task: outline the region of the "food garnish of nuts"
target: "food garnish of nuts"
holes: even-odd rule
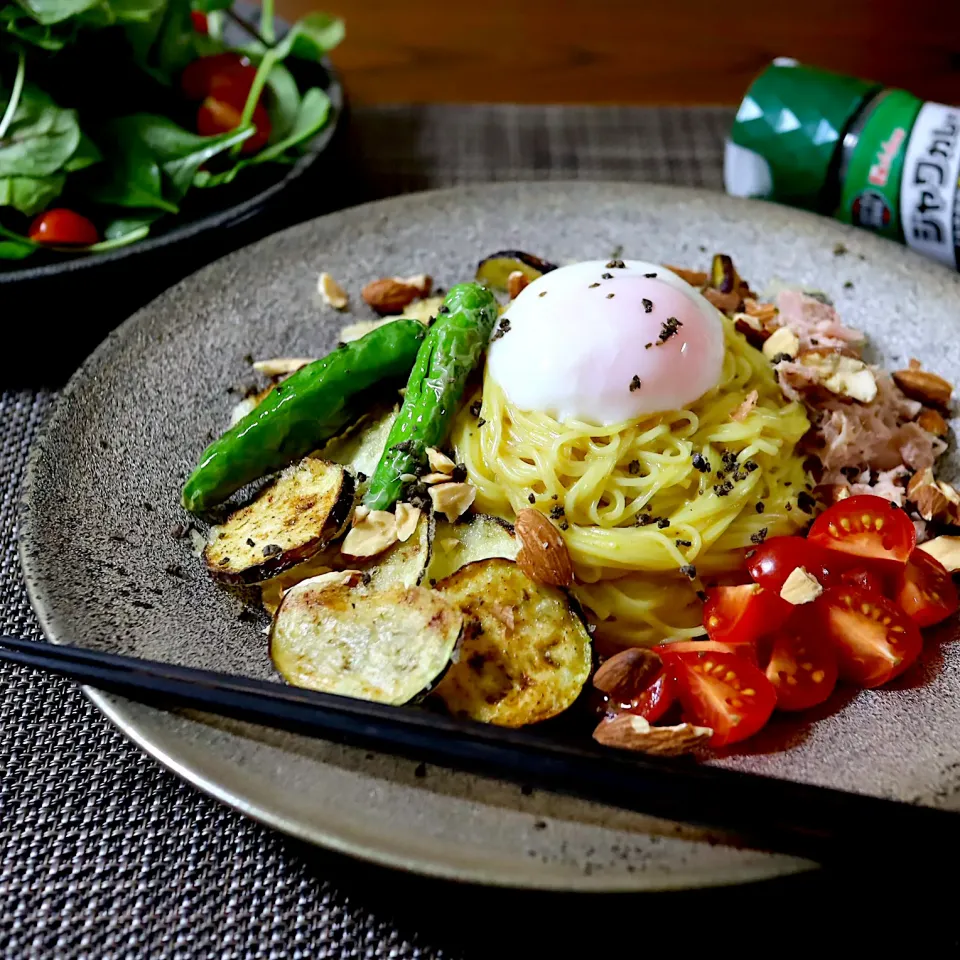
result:
[[[920,516],[927,521],[948,513],[951,506],[951,502],[935,479],[931,467],[918,472],[911,479],[907,488],[907,499],[915,505]]]
[[[917,419],[918,425],[926,431],[938,437],[945,437],[949,431],[949,427],[946,421],[940,413],[931,408],[924,408]]]
[[[708,287],[703,290],[703,296],[713,305],[722,312],[726,314],[731,314],[737,311],[742,301],[741,296],[738,292],[723,293],[715,288]]]
[[[523,272],[519,271],[512,271],[507,278],[507,292],[510,299],[515,299],[519,294],[530,282]]]
[[[573,581],[573,567],[569,552],[561,534],[545,515],[533,508],[526,508],[518,512],[515,523],[515,533],[521,544],[516,561],[523,571],[532,579],[538,582],[559,587],[569,586]]]
[[[696,288],[701,288],[707,284],[709,277],[706,272],[693,270],[679,267],[672,265],[666,265],[664,266],[690,285]]]
[[[429,487],[429,494],[435,511],[442,513],[449,522],[453,522],[470,508],[476,497],[476,487],[469,483],[441,482]]]
[[[911,368],[894,372],[892,376],[897,385],[909,398],[920,401],[924,404],[946,408],[950,401],[952,393],[952,387],[949,382],[935,374],[911,366]]]
[[[346,292],[328,272],[321,272],[318,278],[318,291],[324,303],[337,310],[344,310],[350,301]]]
[[[660,756],[677,756],[692,752],[708,743],[714,732],[711,728],[698,726],[688,723],[662,727],[652,726],[646,719],[634,714],[622,713],[616,716],[603,719],[594,731],[593,736],[598,743],[606,746]]]
[[[873,373],[863,361],[837,352],[824,353],[818,352],[810,352],[803,355],[803,363],[817,371],[817,382],[831,392],[866,403],[873,402],[877,393],[877,384]]]
[[[814,601],[823,593],[823,588],[819,581],[802,566],[797,566],[784,581],[780,591],[780,598],[794,605],[800,605]]]
[[[272,359],[256,361],[252,365],[254,370],[267,377],[278,377],[292,374],[311,363],[314,362],[313,358],[272,358]]]
[[[594,687],[604,693],[616,704],[628,704],[645,690],[656,677],[662,667],[662,660],[655,651],[643,648],[628,648],[622,650],[605,660],[595,673],[592,682]]]
[[[419,477],[420,482],[426,485],[431,485],[449,482],[451,479],[451,474],[440,472],[431,472]]]
[[[398,528],[396,515],[386,511],[369,511],[366,515],[354,523],[341,545],[341,553],[346,556],[356,558],[364,558],[377,555],[398,541]]]
[[[428,461],[431,471],[443,474],[452,474],[456,466],[453,460],[436,448],[432,447],[428,447],[426,451]]]
[[[395,512],[397,535],[399,542],[406,542],[414,532],[417,526],[421,513],[420,508],[404,502],[398,502],[395,508]]]
[[[432,278],[424,274],[407,277],[394,277],[382,278],[371,282],[363,288],[362,297],[367,304],[380,314],[398,314],[416,299],[429,296],[432,286]]]
[[[363,572],[358,570],[340,570],[324,573],[301,581],[290,589],[301,588],[308,585],[312,587],[353,586],[357,585],[363,578]]]
[[[786,355],[792,358],[796,357],[800,347],[800,340],[796,333],[788,327],[782,325],[767,338],[762,347],[763,355],[771,360],[778,355]]]
[[[923,550],[941,563],[948,572],[953,573],[960,570],[960,537],[954,536],[941,536],[918,545],[918,549]]]

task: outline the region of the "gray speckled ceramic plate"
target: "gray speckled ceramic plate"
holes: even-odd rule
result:
[[[412,195],[338,213],[278,234],[212,265],[166,293],[112,334],[69,384],[32,455],[22,513],[21,556],[34,605],[51,639],[261,677],[272,676],[262,626],[243,615],[242,599],[211,584],[185,541],[172,538],[170,528],[186,519],[177,500],[180,487],[203,446],[224,427],[236,397],[229,389],[251,379],[245,356],[318,355],[332,346],[346,318],[324,309],[314,293],[318,271],[327,270],[355,294],[371,277],[427,271],[443,286],[470,276],[481,255],[502,248],[526,249],[556,260],[605,257],[621,244],[627,257],[695,266],[715,250],[726,250],[756,287],[778,277],[823,289],[835,297],[844,318],[870,332],[877,355],[892,365],[913,356],[954,381],[960,381],[960,344],[956,324],[960,277],[885,241],[786,208],[736,201],[717,194],[638,185],[555,184],[490,186]],[[744,848],[735,841],[598,806],[369,753],[200,715],[165,712],[93,693],[102,710],[143,748],[194,784],[250,815],[298,837],[364,857],[441,876],[507,885],[584,890],[652,890],[739,882],[808,869],[809,863]],[[841,708],[792,729],[781,724],[728,765],[794,779],[921,802],[955,806],[960,772],[960,647],[929,641],[924,664],[896,689],[861,693]]]

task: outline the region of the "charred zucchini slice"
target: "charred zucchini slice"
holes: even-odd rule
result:
[[[474,514],[462,522],[452,523],[442,520],[437,523],[428,575],[431,580],[440,581],[465,565],[478,561],[497,557],[515,560],[520,547],[511,525],[498,518],[482,514]]]
[[[556,265],[528,253],[514,250],[506,250],[494,253],[479,262],[475,276],[476,281],[494,290],[503,291],[507,290],[507,281],[510,274],[517,271],[521,272],[529,282],[555,269]]]
[[[354,496],[354,480],[342,465],[309,457],[285,470],[249,504],[231,514],[223,524],[211,530],[204,556],[208,569],[217,578],[232,583],[254,583],[263,581],[294,565],[311,558],[340,534],[351,512]]]
[[[280,674],[293,685],[356,698],[398,705],[410,702],[430,689],[447,668],[462,631],[463,618],[460,612],[440,594],[427,588],[398,585],[379,590],[334,574],[301,582],[286,593],[271,627],[270,644],[271,658]]]
[[[367,417],[350,433],[333,439],[324,447],[320,454],[323,458],[348,467],[356,477],[358,492],[362,492],[367,480],[372,474],[383,453],[387,437],[399,410],[399,404],[388,408],[381,408]]]
[[[438,584],[437,591],[464,614],[466,626],[457,659],[435,691],[452,713],[507,727],[518,727],[546,720],[564,711],[575,702],[588,678],[591,667],[591,642],[585,626],[562,591],[532,582],[515,563],[498,557],[469,564]]]

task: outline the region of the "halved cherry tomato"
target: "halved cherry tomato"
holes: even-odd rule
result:
[[[672,678],[663,670],[651,684],[628,704],[621,705],[621,709],[627,712],[641,716],[649,722],[653,723],[660,719],[674,703],[676,698]]]
[[[830,642],[822,636],[815,621],[809,616],[801,614],[774,635],[769,662],[766,668],[766,675],[776,689],[778,709],[786,711],[803,710],[827,701],[838,681],[838,656]]]
[[[725,586],[708,589],[704,609],[703,624],[711,640],[734,643],[754,643],[763,635],[772,632],[786,622],[792,611],[792,606],[777,595],[754,582],[739,586]]]
[[[858,587],[869,592],[887,596],[887,589],[885,581],[878,571],[868,569],[864,567],[858,566],[845,571],[840,576],[842,583]]]
[[[689,721],[714,729],[711,745],[720,746],[744,740],[762,728],[768,720],[776,704],[776,691],[765,675],[749,660],[732,653],[714,651],[710,652],[673,652],[664,658],[665,667],[675,682],[678,697],[684,709],[684,715]]]
[[[756,644],[752,642],[723,642],[711,640],[686,640],[662,643],[653,649],[666,661],[671,655],[691,653],[699,654],[712,653],[720,653],[743,657],[755,664],[757,660],[757,651]]]
[[[85,217],[71,210],[64,208],[55,208],[46,211],[35,218],[29,227],[28,234],[29,238],[38,243],[59,246],[86,246],[97,243],[99,239],[98,231],[93,223]]]
[[[209,28],[207,15],[201,11],[191,11],[191,19],[194,30],[199,33],[205,35],[209,34]]]
[[[219,82],[222,87],[229,85],[238,89],[246,88],[243,96],[244,102],[252,84],[257,71],[249,60],[238,53],[226,52],[198,58],[188,64],[181,74],[181,91],[188,100],[201,101],[214,92],[214,82]],[[224,100],[222,88],[218,96]]]
[[[822,628],[836,649],[841,677],[853,684],[869,688],[880,686],[904,672],[918,657],[922,648],[922,639],[917,625],[892,602],[881,596],[852,586],[841,586],[827,591],[815,601],[814,608]]]
[[[900,608],[920,627],[930,626],[943,620],[956,611],[960,602],[952,577],[939,561],[921,549],[916,549],[899,573],[894,595]]]
[[[916,530],[903,510],[883,498],[871,495],[857,495],[836,503],[814,521],[808,535],[808,540],[829,550],[875,560],[905,563],[916,545]]]
[[[197,116],[197,132],[204,136],[214,136],[234,129],[240,125],[243,110],[213,97],[207,97],[199,109]],[[255,127],[254,133],[243,142],[240,153],[247,154],[257,153],[268,141],[271,130],[270,120],[266,110],[261,104],[257,104],[252,115],[252,121]]]
[[[748,572],[754,581],[778,597],[784,583],[796,567],[802,567],[825,587],[840,582],[840,572],[848,564],[840,555],[832,554],[801,536],[771,538],[757,547],[748,561]]]

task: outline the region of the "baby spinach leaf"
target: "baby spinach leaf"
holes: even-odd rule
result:
[[[45,176],[58,172],[77,149],[80,141],[80,131],[75,111],[61,108],[54,103],[53,99],[33,84],[26,83],[11,122],[0,141],[0,176]],[[6,102],[7,95],[0,91],[0,102]]]
[[[109,8],[114,22],[121,23],[143,23],[148,22],[158,15],[162,15],[167,5],[167,0],[106,0],[105,5]]]
[[[178,212],[178,207],[164,197],[160,166],[146,145],[138,138],[126,135],[120,121],[116,121],[104,132],[103,139],[106,155],[105,171],[90,187],[90,196],[97,202],[125,207],[138,207],[156,209],[173,213]]]
[[[32,216],[40,212],[62,193],[67,178],[63,173],[46,177],[25,177],[17,176],[0,178],[0,206],[11,206],[27,216]]]
[[[271,136],[274,141],[282,140],[293,128],[296,121],[301,99],[295,79],[286,67],[278,64],[271,70],[266,79],[266,86],[270,93],[266,105],[271,123]]]
[[[28,238],[17,234],[4,228],[0,224],[0,259],[13,260],[20,260],[34,253],[39,246]]]
[[[39,23],[45,25],[55,24],[79,15],[99,5],[102,0],[17,0],[20,6],[24,9]]]
[[[0,29],[31,45],[50,51],[60,50],[74,39],[76,31],[75,26],[71,25],[57,30],[51,25],[42,25],[14,4],[9,4],[0,10]]]
[[[160,211],[131,211],[130,215],[114,219],[106,224],[102,233],[107,241],[118,241],[133,235],[144,236],[155,221],[164,215]],[[146,233],[143,232],[146,227]]]
[[[75,151],[62,167],[67,173],[79,171],[101,161],[103,156],[95,143],[85,134],[81,131],[80,141]]]
[[[125,246],[140,240],[149,235],[150,229],[150,223],[130,221],[127,229],[123,232],[115,232],[113,236],[108,237],[104,240],[86,247],[54,248],[62,252],[77,253],[95,253],[104,252]]]

